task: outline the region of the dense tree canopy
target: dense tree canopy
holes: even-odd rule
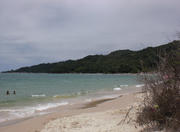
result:
[[[148,71],[150,72],[154,70],[157,66],[157,64],[159,60],[159,56],[161,56],[165,53],[166,54],[170,54],[173,52],[177,51],[177,47],[180,43],[180,41],[174,41],[172,42],[161,46],[155,47],[149,47],[139,51],[123,50],[114,51],[107,55],[90,55],[78,60],[70,60],[62,62],[54,63],[41,64],[29,67],[24,67],[16,70],[10,71],[8,72],[19,72],[38,73],[136,73],[144,71]]]

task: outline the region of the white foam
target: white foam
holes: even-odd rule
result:
[[[55,95],[52,97],[56,98],[61,96],[60,95]]]
[[[28,117],[34,114],[35,112],[34,108],[28,107],[23,108],[25,109],[17,109],[13,111],[13,110],[9,113],[12,117],[17,118],[15,117],[19,118]]]
[[[1,117],[0,122],[2,122],[10,120],[22,118],[32,116],[34,114],[35,110],[32,108],[24,107],[26,108],[22,108],[16,109],[18,108],[14,109],[2,109],[1,108],[0,113],[3,112],[7,113],[5,114],[7,115],[2,117],[4,118]]]
[[[145,85],[143,84],[138,84],[140,85],[136,85],[136,87],[143,87]]]
[[[128,85],[120,85],[120,87],[128,87]]]
[[[54,108],[60,106],[66,105],[70,103],[67,102],[63,102],[59,103],[49,103],[45,105],[39,105],[34,109],[37,111],[41,111],[46,110],[50,108]]]
[[[81,92],[77,92],[77,95],[81,95],[82,93]]]
[[[118,91],[123,90],[119,87],[117,87],[112,89],[115,91]]]
[[[95,99],[111,99],[119,97],[119,94],[114,95],[116,94],[112,95],[105,95],[101,97]]]
[[[7,116],[3,116],[3,119],[0,119],[0,122],[2,122],[10,120],[22,118],[27,117],[38,115],[40,115],[48,113],[48,112],[43,111],[51,108],[54,108],[60,106],[66,105],[70,104],[67,102],[61,102],[59,103],[54,103],[40,104],[35,106],[27,107],[20,108],[8,109],[0,109],[0,114],[1,114],[5,115],[3,114],[5,111],[6,115]]]
[[[41,95],[32,95],[32,97],[45,97],[47,95],[43,94],[39,94]]]
[[[86,99],[85,102],[92,102],[92,101],[91,97],[90,99]]]

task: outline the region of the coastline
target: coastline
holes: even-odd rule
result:
[[[33,117],[16,120],[12,121],[8,123],[4,123],[4,125],[0,125],[0,131],[3,132],[12,132],[10,131],[17,132],[24,132],[25,128],[27,132],[38,132],[42,130],[42,132],[47,131],[46,128],[48,127],[49,123],[53,122],[52,125],[56,124],[56,120],[60,120],[63,118],[67,118],[68,120],[77,117],[75,116],[80,116],[79,118],[82,116],[92,117],[92,115],[96,115],[98,117],[99,113],[101,115],[106,115],[106,112],[114,112],[125,108],[125,109],[139,102],[139,100],[136,96],[140,94],[139,91],[133,91],[135,92],[131,92],[124,94],[119,94],[119,96],[114,98],[111,98],[97,99],[90,102],[82,103],[83,102],[69,105],[62,106],[55,108],[50,109],[46,110],[50,112],[49,114],[35,116]],[[119,119],[119,121],[121,120],[124,113],[123,113]],[[54,126],[55,129],[58,126]]]

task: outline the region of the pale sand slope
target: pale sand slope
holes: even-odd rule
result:
[[[137,132],[141,130],[141,128],[137,127],[137,125],[134,120],[135,120],[136,116],[137,109],[138,105],[138,101],[137,101],[132,104],[123,108],[118,109],[114,110],[102,111],[104,112],[85,113],[81,114],[67,117],[60,118],[49,122],[49,123],[46,124],[43,130],[40,131],[43,132]]]
[[[132,120],[135,119],[135,114],[137,106],[141,99],[138,97],[142,94],[137,93],[131,94],[133,93],[125,95],[121,97],[111,100],[94,101],[94,102],[87,104],[82,104],[70,105],[62,107],[57,108],[55,109],[59,111],[58,112],[54,112],[50,114],[46,115],[39,116],[8,125],[2,126],[0,126],[0,132],[55,132],[136,132],[140,130],[140,128],[135,128],[135,124]],[[121,120],[125,117],[128,110],[130,106],[134,106],[129,115],[125,123],[119,124]],[[127,123],[129,119],[129,117],[132,118],[131,122]]]

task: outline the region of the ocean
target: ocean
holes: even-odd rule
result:
[[[118,92],[133,91],[137,88],[139,88],[144,85],[140,80],[140,75],[134,74],[44,74],[22,73],[0,73],[0,122],[8,121],[10,120],[33,116],[38,114],[47,114],[43,111],[50,108],[54,108],[54,107],[67,105],[75,103],[79,101],[89,101],[93,98],[113,97],[120,94]],[[7,89],[11,93],[6,96]],[[13,91],[16,91],[16,94],[13,94]]]

